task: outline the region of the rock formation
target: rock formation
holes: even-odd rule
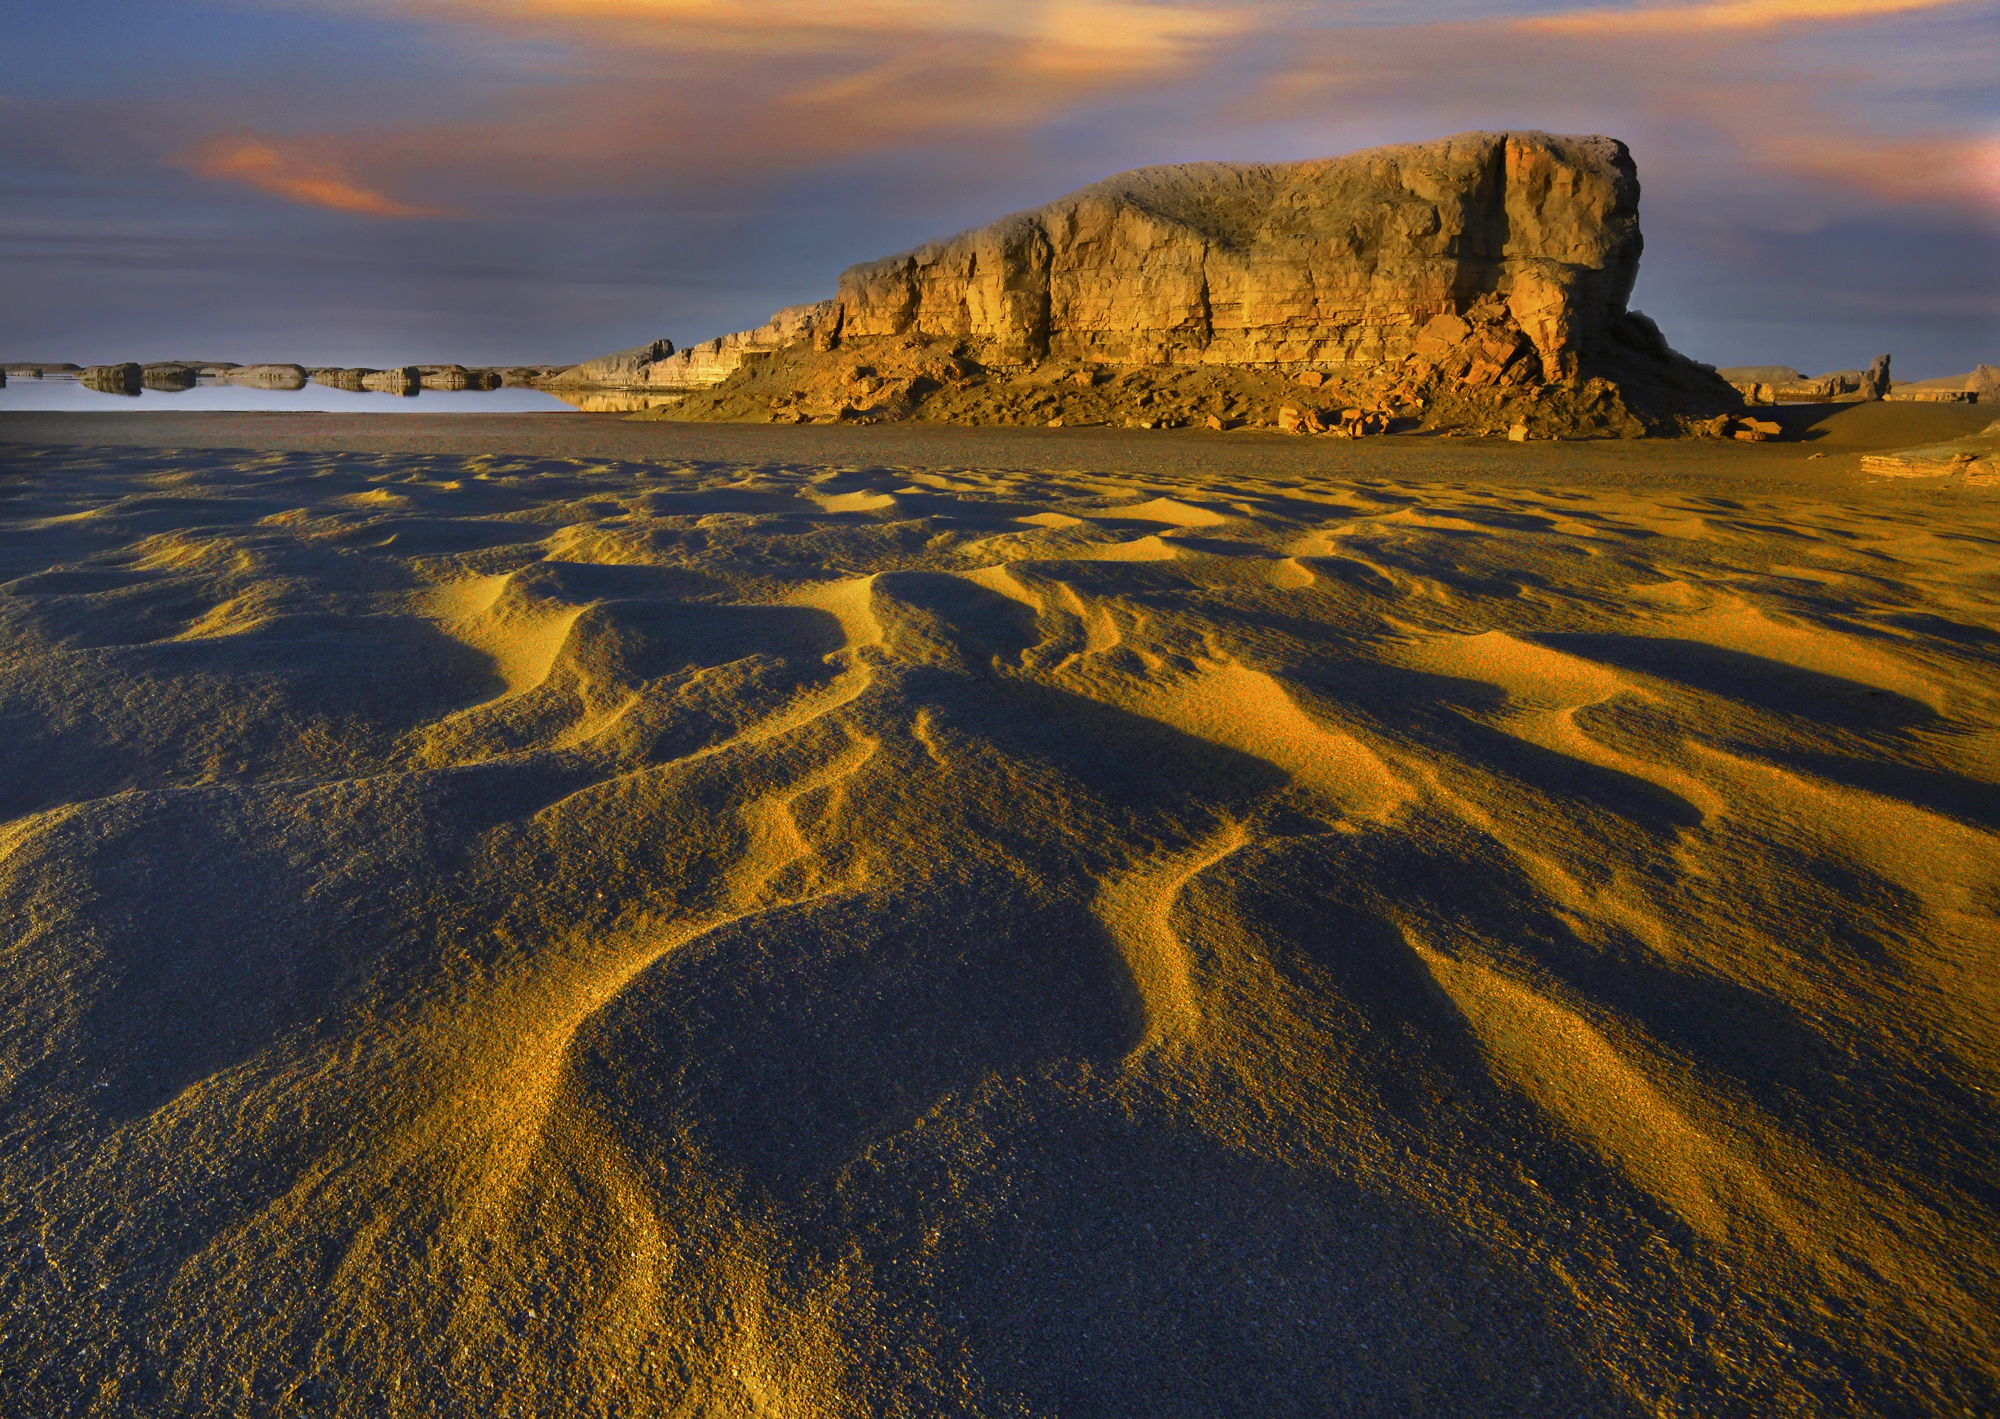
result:
[[[592,360],[564,372],[548,383],[622,389],[698,389],[722,383],[748,360],[806,341],[814,341],[822,348],[830,347],[840,327],[841,308],[838,301],[826,301],[780,309],[761,327],[714,338],[678,353],[670,339]]]
[[[422,385],[426,389],[445,391],[487,390],[500,387],[502,380],[499,374],[487,369],[471,369],[455,364],[417,366]]]
[[[1892,381],[1890,373],[1891,357],[1888,353],[1877,357],[1861,380],[1860,389],[1864,399],[1870,401],[1883,400],[1890,391]]]
[[[303,389],[307,382],[307,373],[303,367],[295,364],[257,364],[230,368],[222,375],[229,383],[258,388],[289,391]]]
[[[1606,341],[1631,292],[1641,251],[1636,170],[1624,145],[1608,138],[1474,133],[1427,144],[1386,147],[1344,157],[1281,165],[1201,163],[1137,170],[945,242],[850,269],[839,281],[843,333],[859,336],[918,333],[979,339],[1003,361],[1073,358],[1124,364],[1172,363],[1374,365],[1412,354],[1420,330],[1436,315],[1460,313],[1480,297],[1497,296],[1534,347],[1544,380],[1575,373],[1580,355]]]
[[[147,363],[142,369],[142,382],[145,388],[166,392],[181,392],[194,388],[199,376],[197,368],[182,361]]]
[[[1602,376],[1623,402],[1650,412],[1611,420],[1627,430],[1665,429],[1668,415],[1712,416],[1740,402],[1715,372],[1673,353],[1653,323],[1627,308],[1641,250],[1636,171],[1626,147],[1613,139],[1524,133],[1477,133],[1296,164],[1191,164],[1136,170],[941,243],[848,269],[833,300],[782,310],[765,326],[662,357],[645,347],[587,363],[559,377],[571,385],[697,391],[747,378],[746,368],[781,351],[884,351],[893,343],[931,348],[1000,379],[1039,367],[1189,367],[1319,374],[1342,384],[1381,383],[1369,396],[1425,408],[1446,390],[1525,391]],[[926,417],[941,407],[922,387],[950,384],[916,358],[867,361],[870,369],[907,364],[905,394],[881,404],[886,417]]]
[[[84,367],[79,376],[80,380],[86,386],[101,392],[137,396],[143,384],[143,368],[136,363],[128,362],[120,364]]]
[[[375,392],[383,392],[404,396],[415,396],[421,386],[421,372],[413,365],[389,369],[368,371],[361,375],[359,384],[362,389]]]
[[[1921,477],[1956,476],[1971,484],[2000,484],[2000,420],[1978,432],[1935,445],[1864,455],[1860,465],[1864,472],[1897,477]]]
[[[650,367],[674,354],[675,346],[671,340],[660,339],[639,347],[617,352],[582,363],[556,376],[550,383],[608,387],[635,387],[644,384]]]

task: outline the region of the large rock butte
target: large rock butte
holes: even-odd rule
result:
[[[1418,353],[1431,320],[1497,302],[1531,344],[1541,380],[1564,379],[1617,336],[1642,253],[1635,166],[1625,145],[1609,137],[1472,132],[1449,138],[1291,164],[1194,163],[1134,170],[943,242],[848,269],[833,300],[781,311],[767,326],[647,360],[650,347],[576,367],[563,382],[694,389],[722,381],[748,358],[807,339],[918,335],[964,339],[995,363],[1081,358],[1105,363],[1368,367]]]
[[[988,341],[1001,359],[1084,358],[1116,363],[1175,363],[1372,365],[1413,353],[1421,330],[1434,316],[1462,311],[1481,296],[1498,295],[1535,346],[1548,379],[1574,369],[1579,354],[1605,338],[1633,288],[1641,249],[1636,170],[1625,145],[1609,138],[1475,133],[1431,143],[1374,149],[1345,157],[1281,165],[1202,163],[1136,170],[945,242],[850,269],[839,282],[844,333],[958,335]]]

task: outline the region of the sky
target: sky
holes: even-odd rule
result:
[[[1628,142],[1639,167],[1647,247],[1633,304],[1656,318],[1678,349],[1718,365],[1787,364],[1813,374],[1894,353],[1898,377],[1923,379],[2000,361],[2000,14],[1992,0],[1671,0],[1643,4],[1230,0],[99,0],[82,5],[0,1],[0,360],[285,360],[309,364],[566,363],[666,336],[683,345],[759,323],[780,306],[830,296],[842,268],[956,232],[1134,166],[1205,159],[1287,161],[1486,128],[1609,134]]]

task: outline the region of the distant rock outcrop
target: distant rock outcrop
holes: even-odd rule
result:
[[[230,383],[250,387],[287,391],[303,389],[308,381],[307,371],[297,364],[255,364],[229,368],[222,377]]]
[[[359,381],[360,388],[368,391],[389,393],[401,396],[415,396],[421,387],[421,371],[413,365],[388,369],[368,371],[362,374]]]
[[[142,382],[145,388],[168,392],[180,392],[195,388],[200,373],[197,367],[183,362],[173,361],[149,363],[142,367]]]
[[[1860,391],[1865,401],[1878,401],[1884,399],[1890,391],[1892,383],[1890,370],[1892,357],[1888,354],[1883,354],[1874,360],[1860,381]]]
[[[668,339],[592,360],[564,372],[548,383],[604,388],[686,390],[719,385],[748,361],[812,339],[827,348],[839,331],[841,314],[838,301],[822,301],[779,310],[761,327],[717,337],[679,352]]]
[[[133,361],[120,364],[84,367],[78,378],[87,387],[106,393],[137,395],[143,386],[143,368]]]
[[[590,360],[564,371],[548,382],[559,384],[613,387],[636,387],[645,383],[649,367],[674,355],[675,347],[671,340],[659,339],[648,344]]]
[[[1602,377],[1630,407],[1654,411],[1616,424],[1665,429],[1664,418],[1683,413],[1711,417],[1739,399],[1712,370],[1672,353],[1655,325],[1627,307],[1641,252],[1636,171],[1625,145],[1609,138],[1474,132],[1443,140],[1292,164],[1201,163],[1135,170],[954,238],[847,270],[833,300],[783,310],[764,326],[665,357],[629,350],[564,372],[562,383],[689,392],[723,384],[761,357],[811,344],[817,351],[874,349],[888,342],[934,346],[997,377],[1042,366],[1187,367],[1317,374],[1348,383],[1373,380],[1421,404],[1445,387],[1505,393]],[[877,406],[922,418],[926,373],[912,364],[912,390]]]

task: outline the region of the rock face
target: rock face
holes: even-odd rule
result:
[[[688,416],[724,418],[741,403],[727,396],[762,366],[781,355],[791,387],[769,395],[771,418],[816,418],[819,403],[867,418],[953,417],[947,391],[1050,369],[1095,380],[1091,370],[1186,368],[1312,376],[1341,384],[1340,396],[1370,412],[1490,425],[1493,406],[1560,384],[1593,431],[1670,432],[1741,406],[1741,397],[1711,369],[1673,353],[1655,324],[1627,307],[1641,251],[1636,170],[1625,146],[1613,139],[1525,133],[1477,133],[1296,164],[1192,164],[1136,170],[949,240],[848,269],[833,300],[782,310],[765,325],[664,357],[631,350],[566,371],[561,383],[682,392]],[[985,401],[993,410],[1040,409],[1047,402],[1036,389],[994,387]],[[1131,405],[1099,410],[1110,421],[1160,426],[1134,386]],[[1299,418],[1299,427],[1355,428],[1368,421]],[[836,349],[860,362],[847,374],[832,365]],[[1254,379],[1227,397],[1262,398]],[[1226,409],[1203,413],[1227,425]]]
[[[1890,354],[1883,354],[1875,359],[1860,382],[1860,391],[1866,401],[1878,401],[1884,399],[1890,391],[1892,381],[1890,372],[1891,358]]]
[[[986,343],[1000,360],[1087,359],[1117,364],[1175,363],[1373,365],[1412,353],[1420,330],[1436,315],[1459,313],[1482,296],[1497,296],[1533,344],[1547,380],[1574,373],[1580,356],[1606,341],[1631,292],[1641,251],[1636,170],[1625,145],[1609,138],[1473,132],[1432,143],[1379,148],[1344,157],[1281,165],[1202,163],[1136,170],[944,242],[849,269],[838,285],[844,335],[922,334],[967,337]]]
[[[840,309],[837,302],[827,301],[785,308],[755,329],[714,338],[647,366],[635,387],[662,389],[695,389],[719,384],[743,366],[746,360],[812,339],[824,347],[839,329]]]
[[[647,369],[653,364],[673,356],[675,348],[672,340],[658,339],[648,344],[597,358],[567,369],[553,379],[550,383],[612,387],[635,387],[644,383]]]
[[[838,334],[841,309],[837,301],[823,301],[779,310],[763,325],[752,330],[721,336],[677,352],[669,339],[602,357],[563,372],[548,383],[620,389],[689,390],[718,385],[743,366],[745,361],[811,339],[826,348]]]

